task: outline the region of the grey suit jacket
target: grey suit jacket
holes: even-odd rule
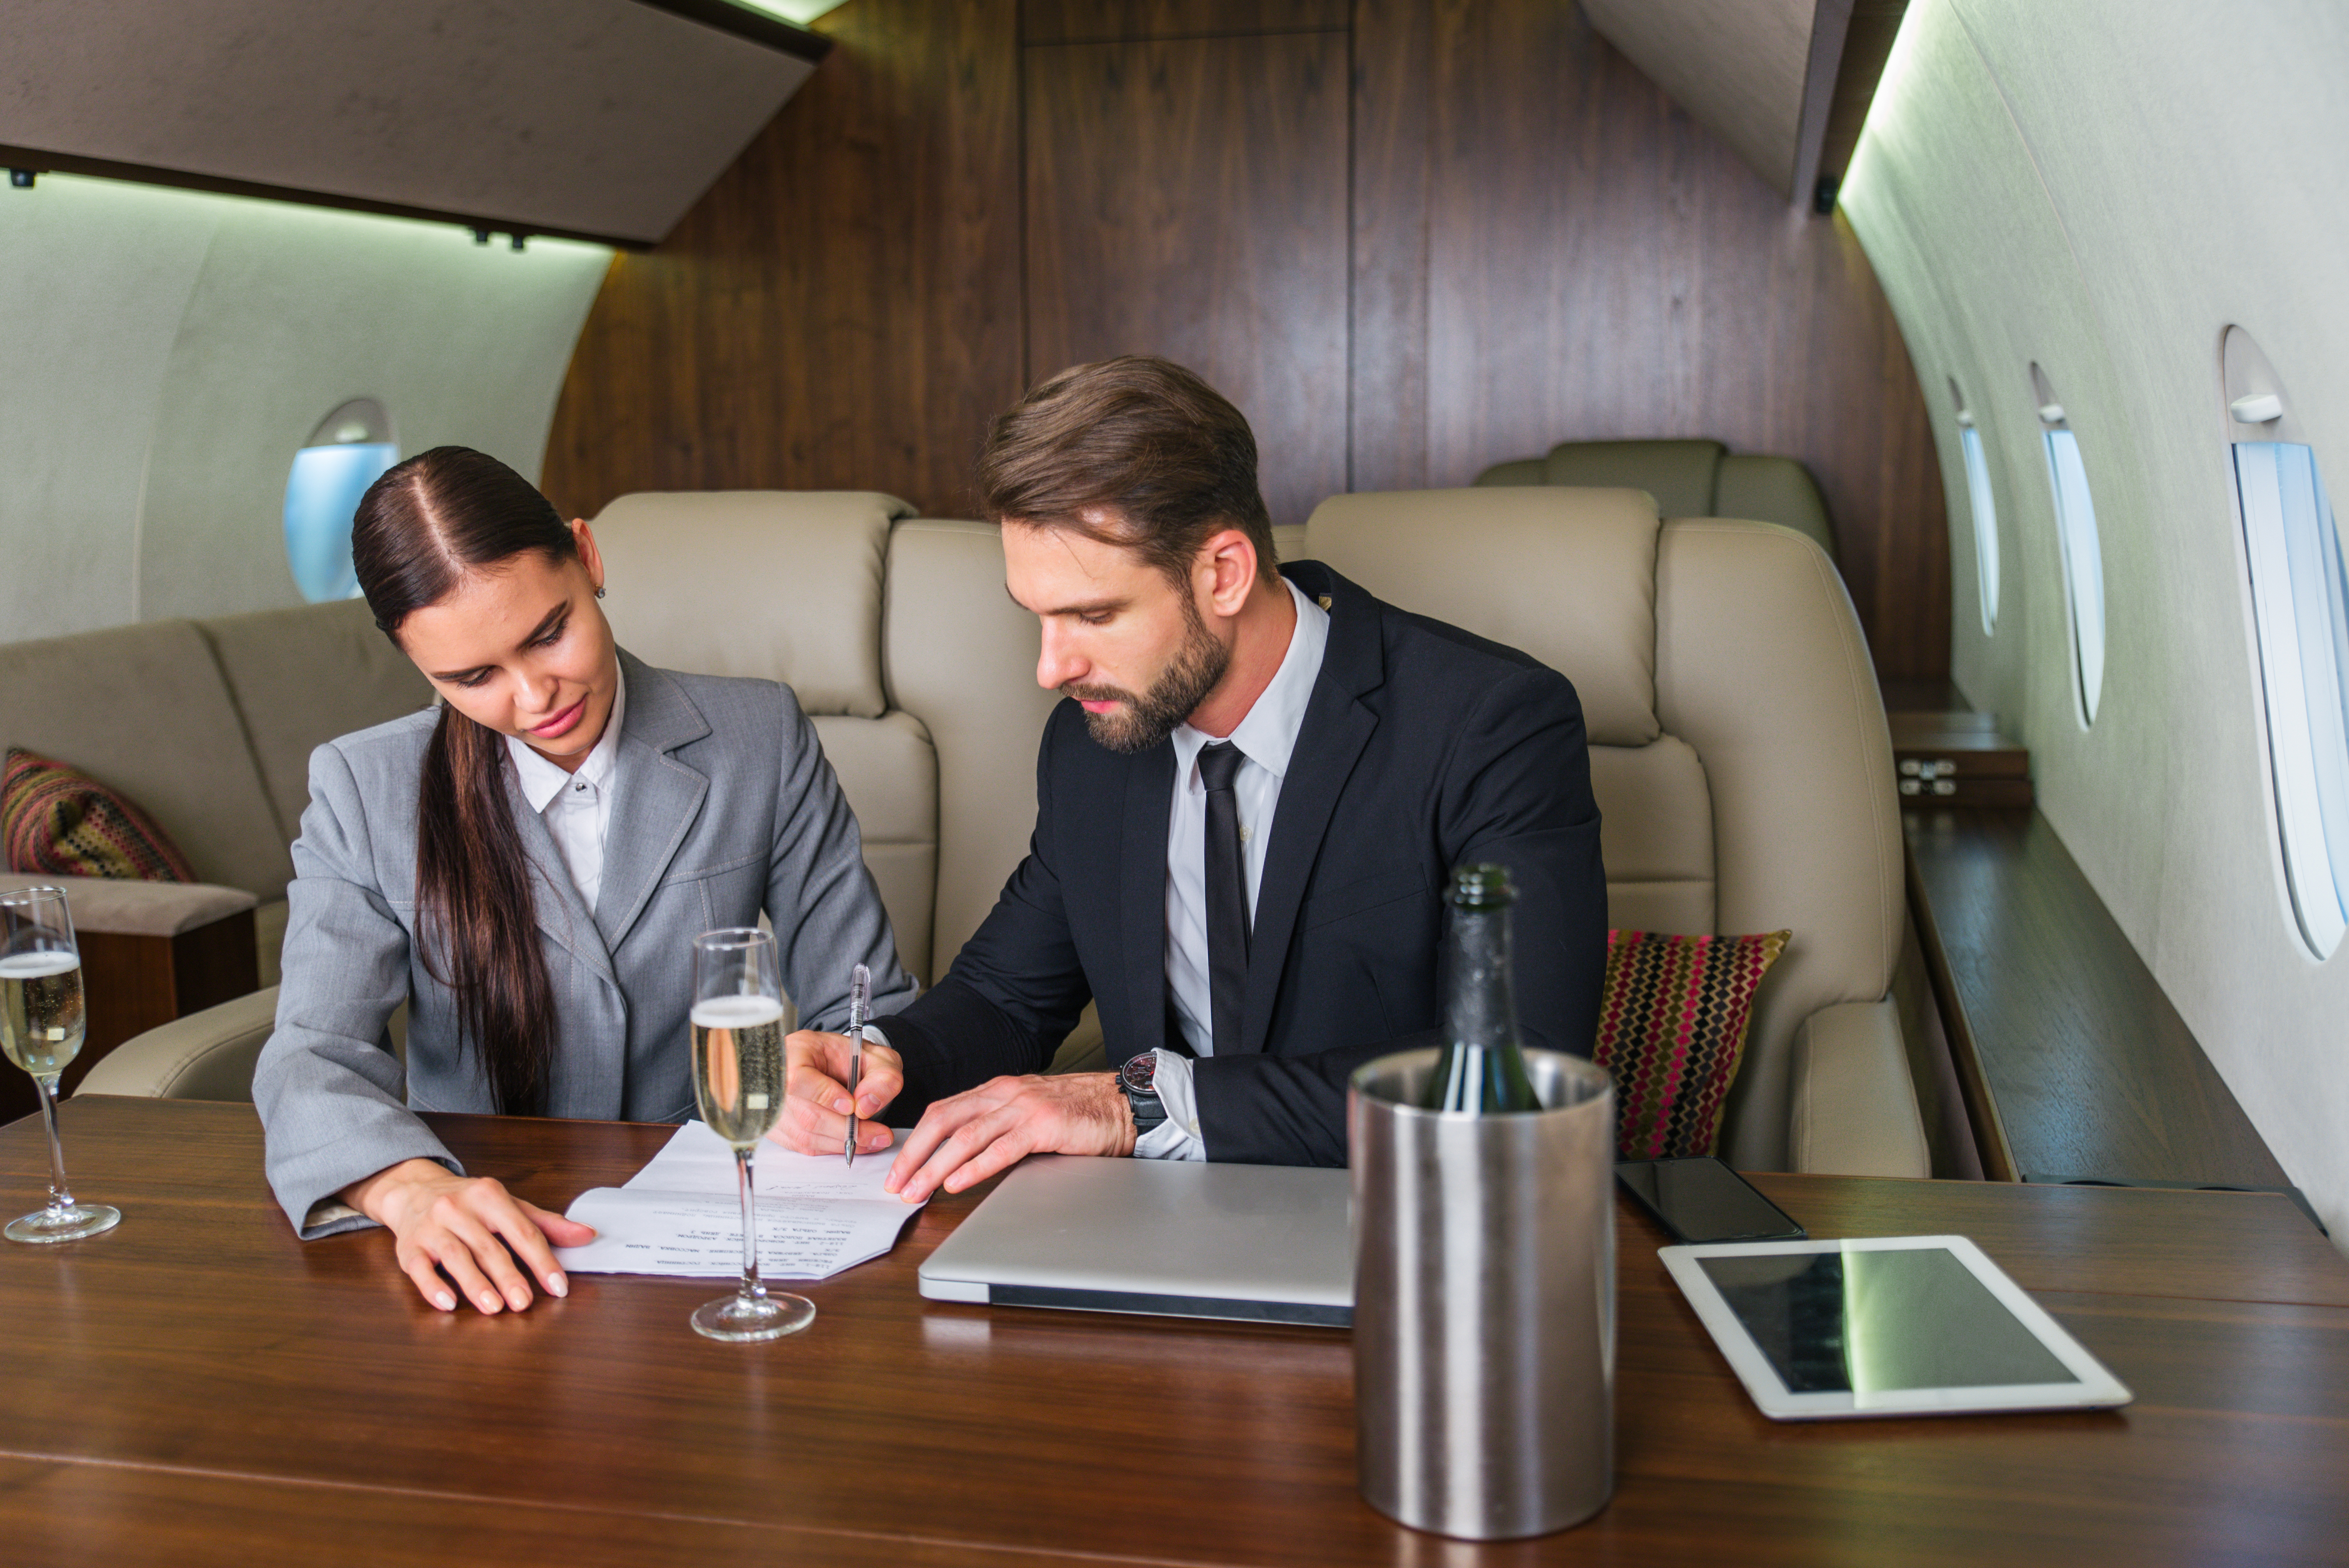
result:
[[[536,917],[555,1002],[556,1052],[545,1113],[563,1118],[678,1122],[695,1110],[688,1033],[692,938],[710,928],[753,925],[765,910],[778,937],[783,984],[806,1027],[843,1026],[852,965],[870,965],[875,1013],[893,1013],[913,999],[878,893],[863,862],[858,828],[811,725],[786,686],[654,670],[622,651],[627,691],[598,903],[590,912],[573,885],[546,826],[506,769],[511,806],[532,862]],[[305,1240],[367,1222],[346,1209],[305,1226],[314,1206],[359,1179],[416,1156],[462,1169],[413,1110],[489,1112],[496,1108],[478,1053],[460,1049],[453,994],[428,972],[415,943],[416,821],[419,769],[438,714],[427,711],[334,740],[314,751],[290,903],[275,1031],[257,1062],[253,1091],[266,1134],[267,1178]],[[400,1002],[409,1002],[405,1081],[385,1030]]]

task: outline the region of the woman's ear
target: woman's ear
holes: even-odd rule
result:
[[[605,566],[590,524],[583,519],[574,519],[569,523],[582,564],[587,573],[597,597],[603,597],[605,584]]]

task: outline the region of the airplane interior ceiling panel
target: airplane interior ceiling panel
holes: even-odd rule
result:
[[[1726,7],[1703,0],[1583,0],[1592,25],[1672,98],[1731,145],[1781,196],[1793,197],[1814,27],[1821,14],[1834,8],[1847,16],[1850,0],[1768,0]]]
[[[326,414],[353,397],[376,397],[388,408],[403,456],[445,441],[474,445],[534,476],[569,355],[611,254],[602,247],[540,240],[524,252],[476,244],[459,228],[59,175],[27,191],[0,190],[0,289],[41,306],[0,314],[0,600],[11,640],[177,615],[208,615],[300,603],[282,537],[281,514],[291,459]]]
[[[647,242],[658,241],[813,69],[810,61],[630,0],[432,0],[390,6],[340,0],[0,0],[0,35],[9,41],[0,73],[0,146],[468,217],[530,229]]]
[[[2349,205],[2340,199],[2340,149],[2349,145],[2349,98],[2338,90],[2338,61],[2349,56],[2349,11],[2323,5],[2215,8],[2184,0],[2087,0],[2055,7],[2018,0],[1921,0],[1911,8],[1842,199],[1900,317],[1934,418],[1955,532],[1969,527],[1946,377],[1957,377],[1986,440],[2006,549],[1999,628],[1985,639],[1977,615],[1956,614],[1953,673],[1965,693],[2023,735],[2044,810],[2272,1149],[2337,1233],[2349,1219],[2349,1154],[2338,1130],[2349,1097],[2349,961],[2315,962],[2296,933],[2274,825],[2243,550],[2233,505],[2220,344],[2229,325],[2246,326],[2271,353],[2299,427],[2336,477],[2349,468],[2349,315],[2341,310],[2340,258],[2349,248]],[[2101,527],[2110,640],[2102,707],[2088,729],[2076,719],[2049,479],[2028,367],[2035,361],[2048,377],[2081,445]],[[1971,540],[1953,542],[1953,591],[1971,593]]]

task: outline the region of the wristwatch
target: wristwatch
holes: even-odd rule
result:
[[[1155,1051],[1146,1051],[1127,1060],[1118,1071],[1118,1083],[1128,1099],[1138,1140],[1154,1130],[1165,1120],[1166,1111],[1154,1085],[1157,1058]]]

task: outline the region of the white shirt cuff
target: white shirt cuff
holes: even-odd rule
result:
[[[1136,1158],[1206,1161],[1206,1156],[1197,1117],[1191,1059],[1166,1049],[1157,1048],[1154,1083],[1166,1112],[1165,1120],[1138,1140],[1133,1151]]]

